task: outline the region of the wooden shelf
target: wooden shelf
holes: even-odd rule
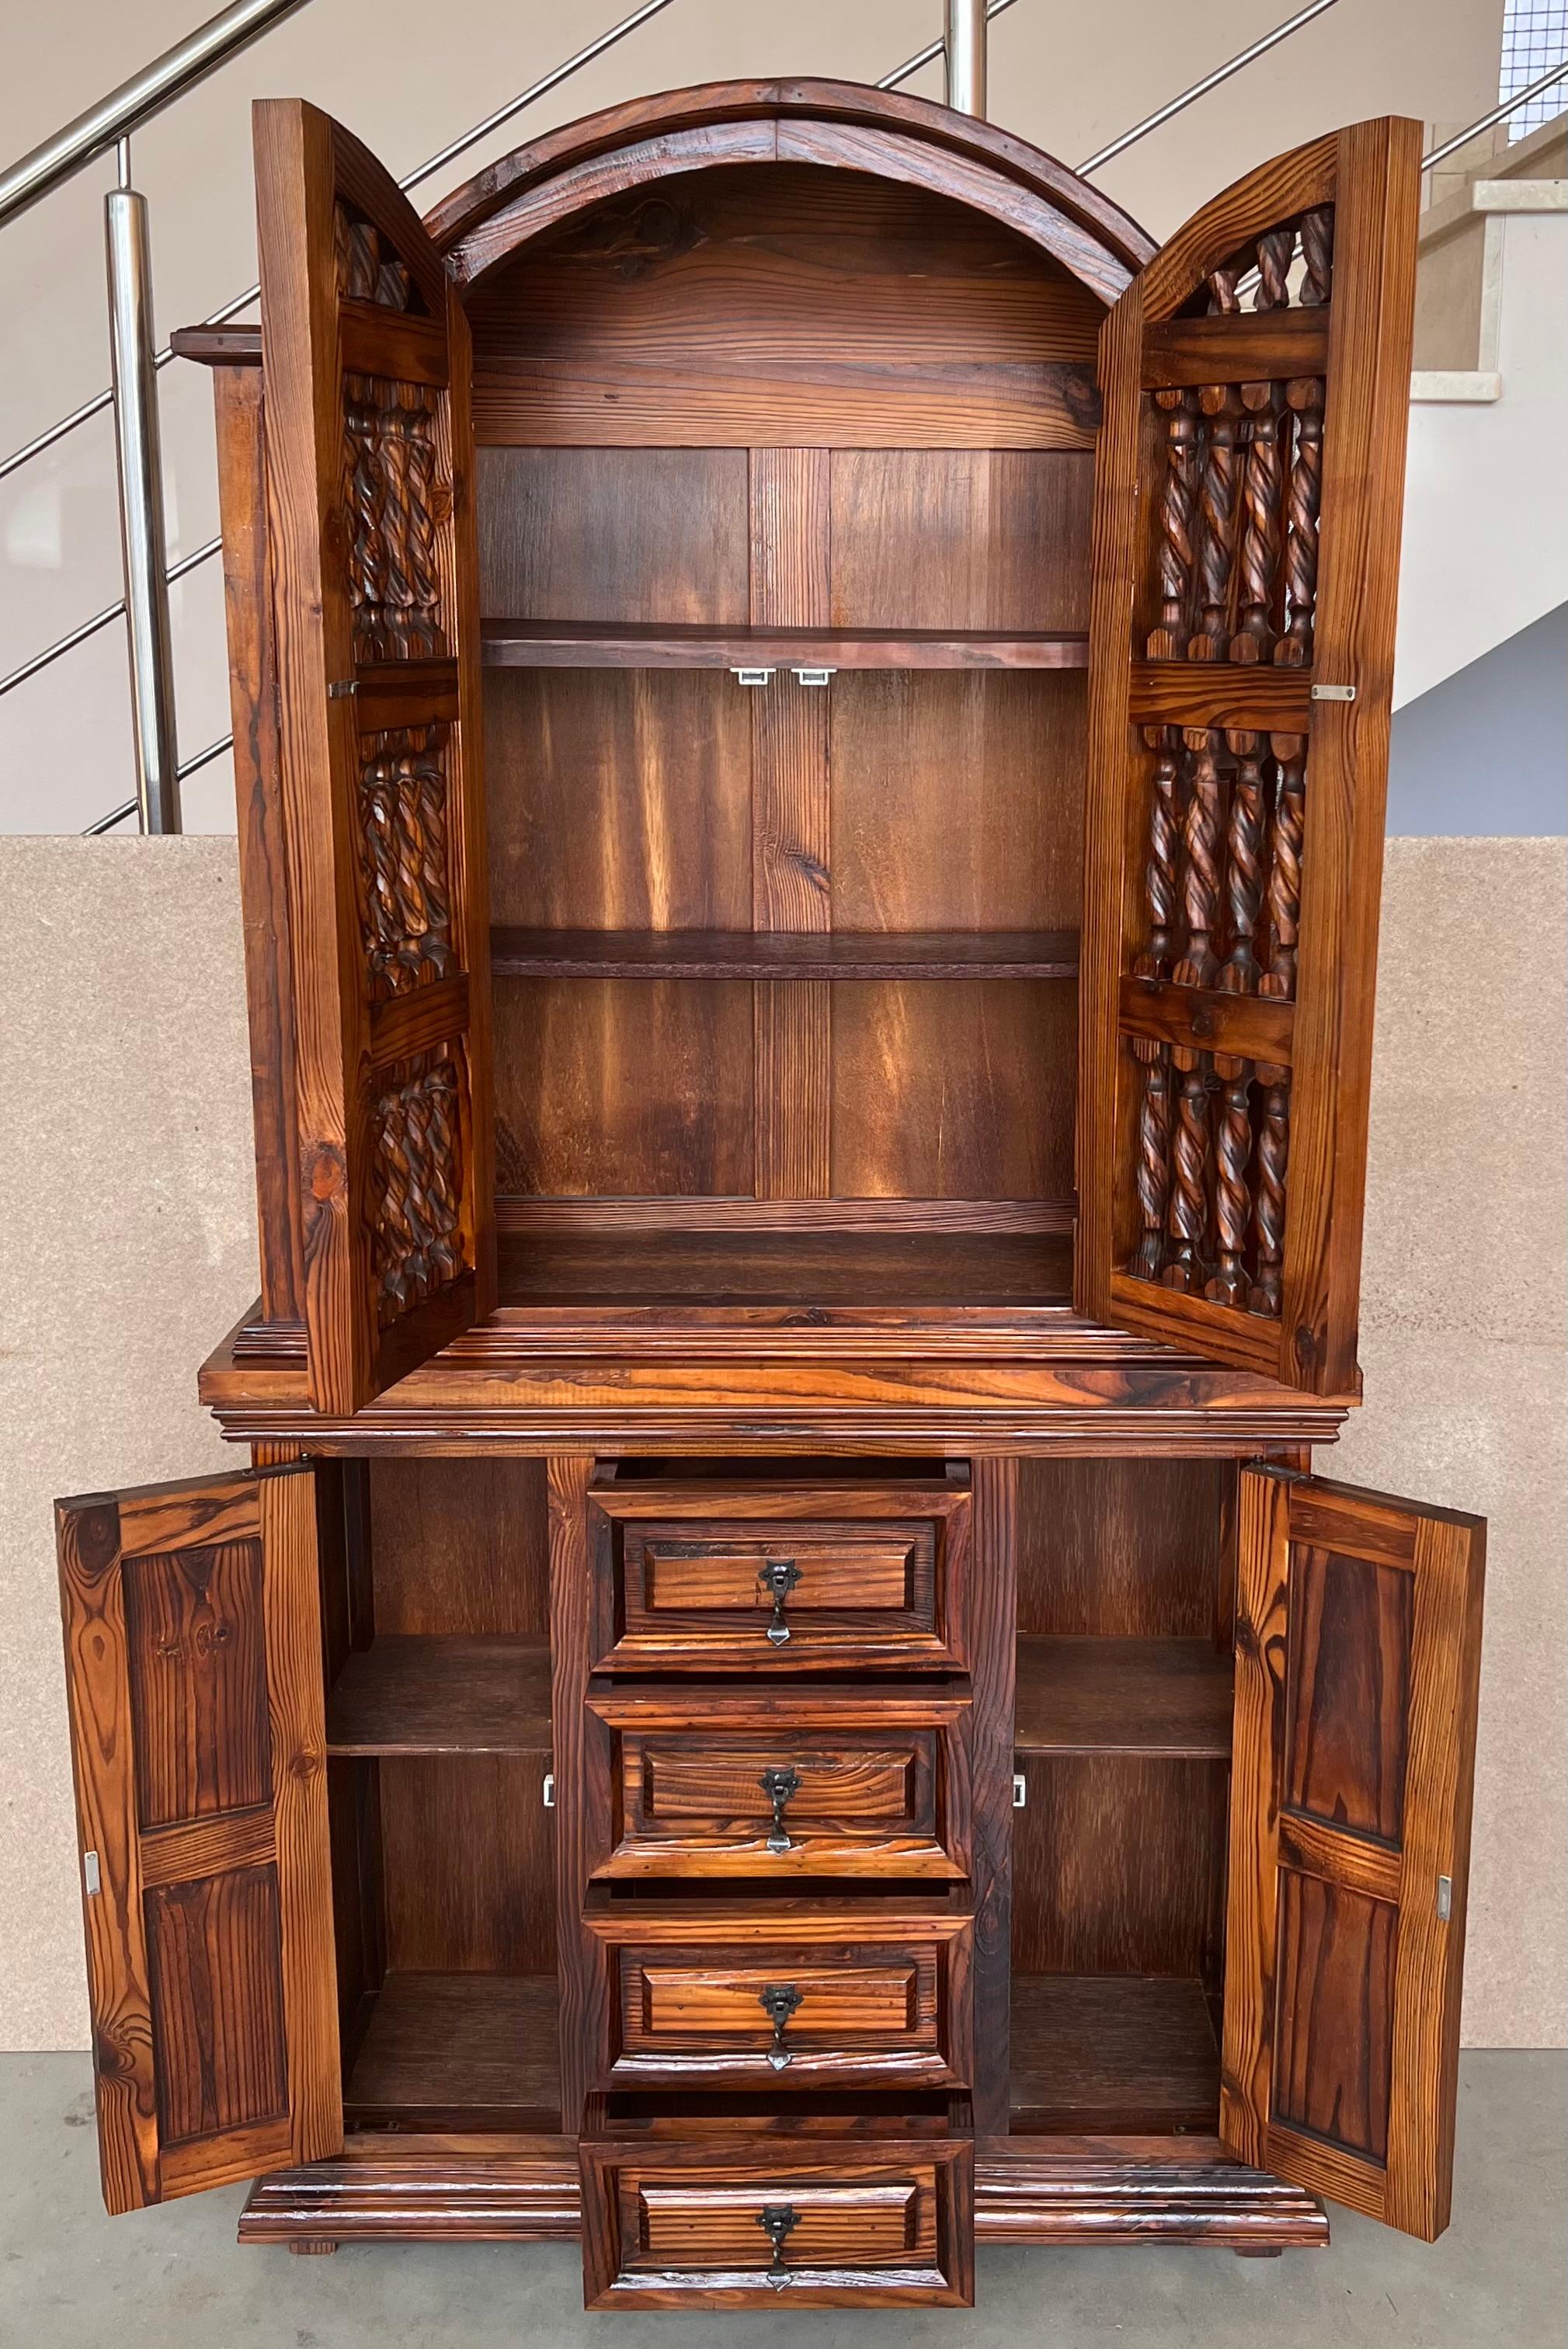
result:
[[[550,1753],[550,1650],[545,1638],[418,1636],[379,1637],[370,1649],[351,1652],[327,1700],[327,1749],[334,1755]]]
[[[1220,2054],[1207,1995],[1194,1978],[1016,1974],[1012,1982],[1010,2123],[1013,2133],[1164,2133],[1180,2130],[1212,2131],[1219,2122]]]
[[[491,931],[491,970],[497,976],[543,978],[598,978],[758,980],[826,979],[853,980],[1055,978],[1076,977],[1078,967],[1078,934],[1069,931],[998,933],[812,934],[698,931],[659,932],[497,927]]]
[[[488,667],[579,667],[715,668],[796,667],[866,669],[1085,669],[1088,659],[1087,634],[987,631],[769,628],[742,626],[633,625],[491,618],[482,622],[483,662]]]
[[[492,2128],[553,2134],[559,2127],[558,1988],[554,1975],[392,1972],[374,1996],[345,2085],[345,2118],[349,2127],[402,2126],[433,2129]]]
[[[819,1308],[954,1306],[1068,1306],[1071,1294],[1071,1241],[1060,1236],[937,1231],[923,1233],[665,1231],[550,1234],[506,1229],[503,1216],[499,1252],[500,1307],[597,1305],[660,1306],[789,1306],[799,1316]]]
[[[1018,1640],[1015,1743],[1018,1752],[1034,1754],[1104,1753],[1189,1758],[1228,1757],[1232,1750],[1233,1659],[1203,1640],[1055,1637],[1024,1634]]]

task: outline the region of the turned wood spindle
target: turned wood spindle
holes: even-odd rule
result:
[[[1295,996],[1305,815],[1305,737],[1274,733],[1268,738],[1276,770],[1267,886],[1268,963],[1257,988],[1262,995],[1290,1000]]]
[[[1172,1060],[1181,1071],[1171,1154],[1171,1176],[1167,1221],[1171,1244],[1161,1277],[1161,1285],[1183,1293],[1202,1293],[1209,1272],[1204,1252],[1209,1216],[1210,1118],[1210,1056],[1187,1048],[1172,1047]]]
[[[1217,965],[1214,939],[1220,910],[1220,867],[1223,833],[1222,792],[1217,753],[1222,736],[1215,730],[1183,730],[1188,798],[1182,831],[1184,856],[1183,899],[1187,936],[1181,958],[1172,976],[1177,984],[1206,988],[1212,984]]]
[[[1181,826],[1179,794],[1179,730],[1161,726],[1143,729],[1144,741],[1155,754],[1145,875],[1148,944],[1133,963],[1134,974],[1155,980],[1169,978],[1175,947]],[[1136,1278],[1157,1280],[1165,1260],[1165,1226],[1170,1187],[1171,1058],[1169,1046],[1154,1038],[1130,1038],[1133,1059],[1140,1071],[1138,1154],[1136,1181],[1141,1230],[1139,1245],[1128,1269]]]
[[[1264,1090],[1256,1156],[1257,1175],[1253,1214],[1256,1274],[1252,1285],[1249,1307],[1253,1313],[1277,1319],[1281,1312],[1290,1105],[1290,1071],[1277,1065],[1258,1063],[1255,1074]]]
[[[1263,770],[1264,736],[1253,731],[1226,730],[1225,746],[1237,761],[1231,788],[1226,843],[1227,952],[1215,984],[1223,991],[1249,995],[1259,991],[1256,939],[1263,907],[1264,866],[1264,801]]]
[[[1159,623],[1147,638],[1146,654],[1150,659],[1183,658],[1190,629],[1192,586],[1192,530],[1200,469],[1200,432],[1197,393],[1189,389],[1162,389],[1154,394],[1155,404],[1167,417],[1158,562],[1161,601]]]
[[[1213,662],[1226,657],[1230,634],[1230,605],[1236,555],[1236,516],[1243,462],[1242,435],[1244,415],[1240,392],[1234,385],[1202,386],[1199,396],[1201,411],[1208,422],[1202,473],[1196,559],[1198,612],[1196,632],[1188,642],[1189,659]]]
[[[1289,274],[1295,249],[1295,231],[1294,225],[1269,231],[1259,237],[1257,244],[1258,283],[1253,294],[1253,308],[1259,313],[1289,306]]]
[[[1300,223],[1301,246],[1305,274],[1299,295],[1300,306],[1320,306],[1329,302],[1331,295],[1335,208],[1326,205],[1306,212]]]
[[[1250,1302],[1251,1287],[1244,1266],[1244,1251],[1253,1208],[1248,1174],[1253,1152],[1252,1096],[1252,1062],[1233,1056],[1215,1055],[1213,1069],[1222,1086],[1216,1141],[1214,1198],[1217,1264],[1203,1291],[1209,1300],[1242,1309]]]
[[[1146,726],[1143,740],[1155,755],[1150,794],[1147,853],[1144,871],[1148,946],[1132,966],[1139,976],[1161,979],[1169,978],[1176,947],[1181,821],[1179,777],[1180,729]]]
[[[1321,378],[1292,379],[1284,393],[1295,424],[1285,525],[1284,560],[1287,626],[1273,652],[1275,665],[1308,667],[1312,658],[1319,543],[1325,386]]]
[[[1210,315],[1236,315],[1242,306],[1237,285],[1246,268],[1248,256],[1244,253],[1211,273],[1207,280]]]
[[[1230,658],[1242,663],[1267,662],[1274,647],[1274,606],[1284,532],[1282,504],[1283,473],[1278,436],[1279,390],[1274,382],[1242,385],[1239,398],[1251,421],[1243,478],[1238,626],[1230,643]]]
[[[1133,1277],[1155,1282],[1161,1276],[1166,1258],[1166,1222],[1171,1184],[1171,1054],[1169,1046],[1154,1039],[1132,1038],[1132,1052],[1140,1071],[1136,1186],[1140,1225],[1140,1242],[1128,1268]]]

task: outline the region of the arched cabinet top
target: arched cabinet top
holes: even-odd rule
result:
[[[489,166],[430,212],[426,225],[460,285],[476,285],[541,233],[607,198],[702,168],[746,163],[805,162],[923,187],[990,216],[1041,248],[1109,306],[1157,249],[1130,216],[1059,162],[998,128],[930,102],[856,84],[800,79],[715,83],[637,99],[565,125]]]

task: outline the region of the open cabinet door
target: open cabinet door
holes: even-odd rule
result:
[[[1374,987],[1413,312],[1420,126],[1397,118],[1353,126],[1264,165],[1202,210],[1139,275],[1105,321],[1099,349],[1104,414],[1097,466],[1079,1088],[1078,1302],[1088,1316],[1321,1394],[1354,1392]]]
[[[98,2134],[105,2203],[113,2214],[340,2151],[343,2127],[335,1976],[314,1475],[304,1468],[225,1475],[59,1502],[57,1516],[73,1759],[80,1841]]]
[[[1429,2241],[1449,2223],[1485,1549],[1483,1521],[1315,1478],[1252,1468],[1242,1473],[1222,2106],[1222,2139],[1241,2158]]]
[[[261,101],[254,115],[266,436],[266,483],[296,1058],[306,1326],[311,1399],[323,1412],[352,1413],[490,1308],[494,1295],[488,965],[468,328],[443,265],[409,205],[377,162],[333,120],[300,101]]]

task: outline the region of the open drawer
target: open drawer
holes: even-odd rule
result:
[[[819,1482],[691,1478],[620,1483],[607,1468],[596,1475],[588,1495],[588,1536],[593,1564],[593,1668],[613,1671],[910,1668],[963,1670],[965,1664],[963,1593],[969,1543],[970,1496],[966,1470],[954,1467],[944,1477]]]
[[[581,2139],[585,2301],[588,2309],[758,2307],[786,2302],[802,2305],[971,2305],[973,2302],[973,2146],[944,2136],[776,2134],[760,2129],[755,2134],[709,2133],[676,2138],[610,2136]]]

